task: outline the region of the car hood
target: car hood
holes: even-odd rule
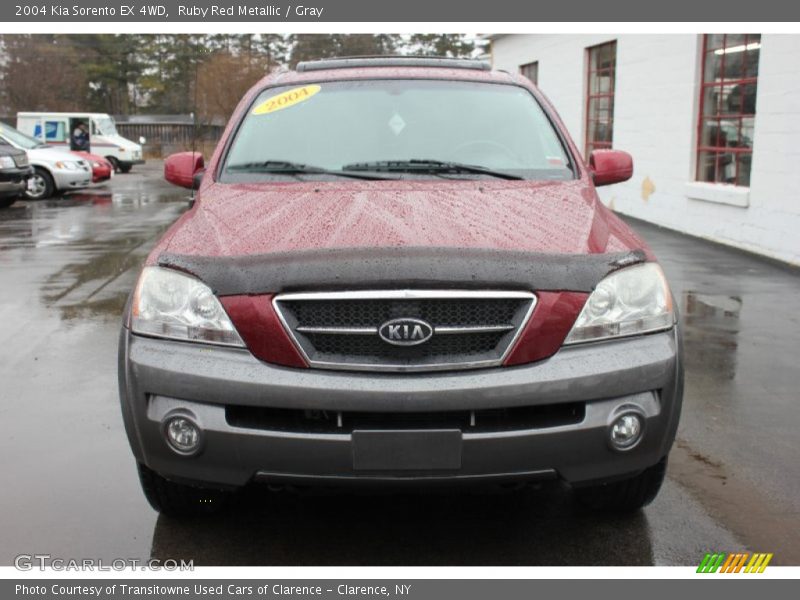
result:
[[[68,148],[60,149],[49,147],[45,147],[41,148],[35,148],[27,151],[29,156],[30,161],[35,164],[36,162],[51,163],[68,160],[75,161],[82,160],[82,157],[73,155]]]
[[[609,217],[617,219],[600,204],[591,185],[581,180],[565,182],[499,181],[409,181],[375,182],[350,180],[345,182],[244,184],[213,184],[203,186],[194,209],[178,222],[154,252],[202,256],[239,256],[268,253],[362,247],[450,247],[571,254],[598,253],[608,249],[625,250],[641,247],[637,240],[613,235],[613,244],[609,244]],[[619,227],[612,223],[611,234]]]
[[[70,153],[78,158],[86,160],[94,166],[95,162],[104,167],[111,167],[109,161],[102,156],[83,151],[73,151]]]
[[[26,155],[26,151],[18,148],[14,146],[0,145],[0,156],[10,156],[15,158],[21,156]]]

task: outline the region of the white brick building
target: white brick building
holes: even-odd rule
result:
[[[800,265],[800,35],[720,35],[668,34],[662,35],[538,34],[490,36],[494,68],[529,74],[554,104],[580,148],[609,147],[629,151],[634,157],[635,176],[629,182],[600,189],[602,200],[619,212],[687,233]]]

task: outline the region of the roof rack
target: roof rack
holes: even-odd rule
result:
[[[491,65],[484,61],[471,59],[428,56],[393,56],[379,55],[377,56],[358,56],[316,60],[299,62],[296,67],[296,72],[305,72],[335,69],[361,68],[368,67],[415,67],[461,69],[487,71],[491,70]]]

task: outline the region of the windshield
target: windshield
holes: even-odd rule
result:
[[[5,125],[0,125],[0,135],[13,145],[27,150],[45,146],[38,140],[22,133],[12,127]]]
[[[438,161],[476,166],[529,179],[569,179],[573,177],[567,153],[547,116],[529,90],[513,85],[434,80],[356,80],[271,88],[261,93],[245,116],[231,145],[222,172],[222,181],[245,181],[270,177],[254,167],[262,163],[282,161],[333,171],[357,169],[361,171],[388,169],[432,177],[437,165],[414,164],[414,169],[402,166],[409,161]],[[459,177],[480,177],[486,175],[475,171],[456,171]]]
[[[115,125],[115,123],[113,119],[109,117],[103,117],[95,119],[95,123],[98,130],[101,135],[117,135],[117,131]]]

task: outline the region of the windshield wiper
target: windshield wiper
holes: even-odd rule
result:
[[[511,180],[522,180],[522,176],[502,171],[495,170],[477,165],[431,159],[409,159],[407,160],[389,160],[348,164],[342,167],[342,171],[361,172],[367,171],[376,172],[401,172],[450,173],[468,173],[481,174]]]
[[[372,174],[337,171],[290,161],[276,160],[267,160],[254,162],[237,163],[227,166],[225,170],[255,173],[285,174],[290,175],[317,174],[337,176],[371,180],[381,180],[392,179],[387,177]]]

